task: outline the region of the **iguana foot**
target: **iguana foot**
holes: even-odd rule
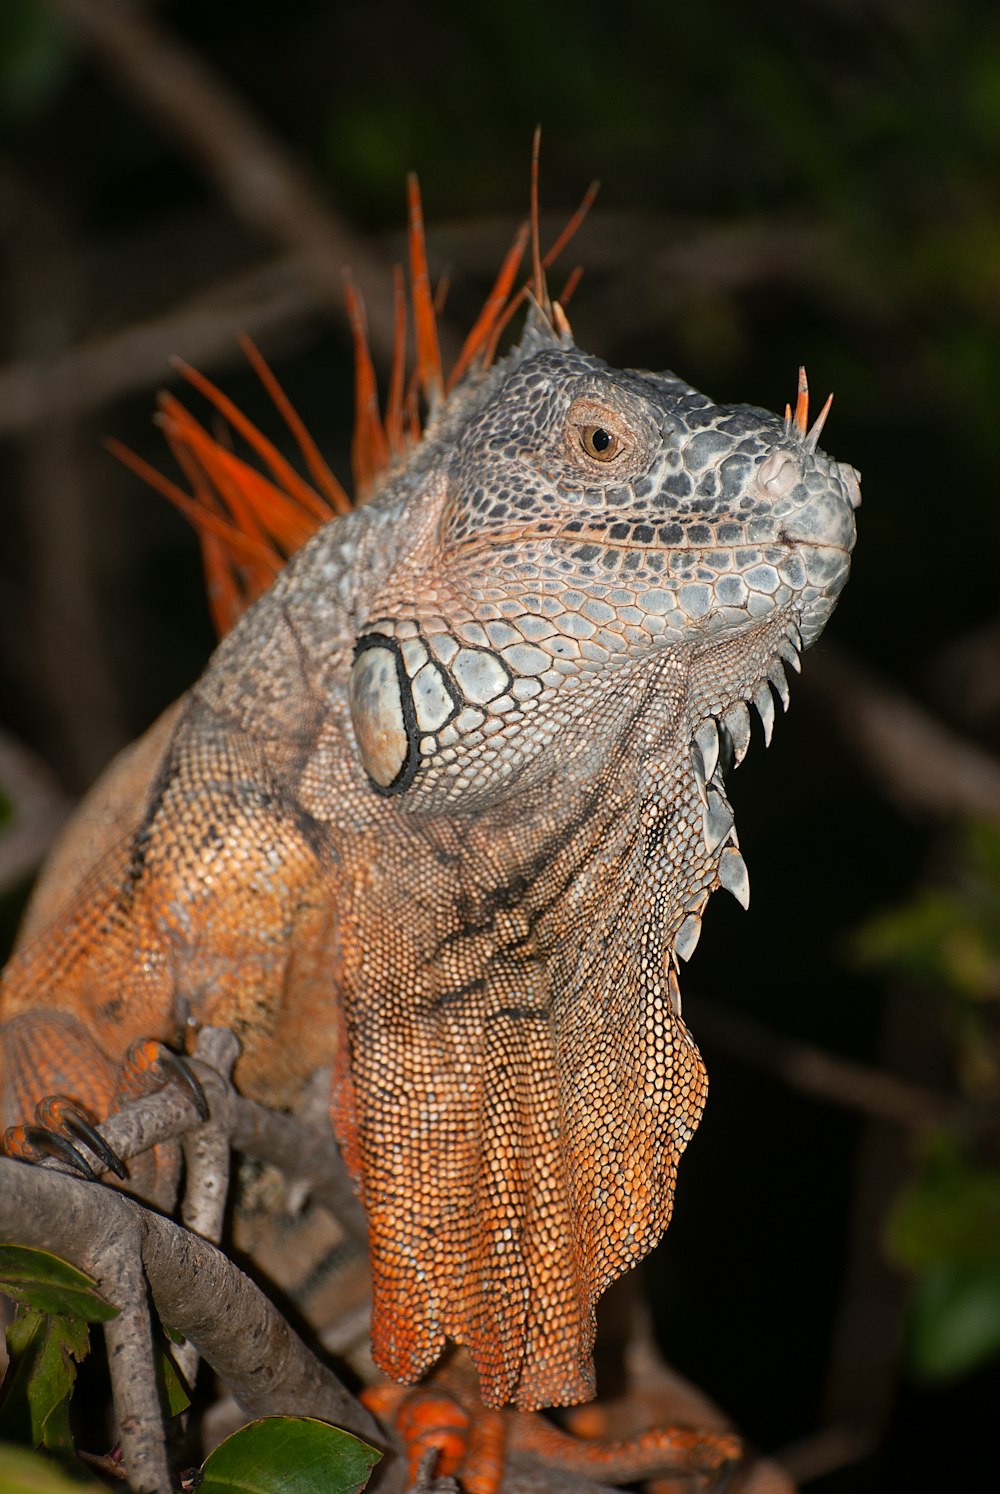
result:
[[[51,1156],[90,1179],[105,1171],[129,1183],[130,1190],[165,1207],[175,1198],[180,1156],[174,1141],[156,1146],[150,1156],[135,1158],[127,1172],[121,1157],[105,1141],[93,1125],[135,1100],[172,1085],[188,1096],[201,1123],[208,1118],[208,1107],[203,1088],[190,1065],[155,1038],[134,1041],[119,1066],[112,1064],[77,1020],[62,1013],[42,1010],[17,1016],[0,1029],[0,1077],[8,1120],[17,1122],[3,1132],[0,1150],[17,1159],[35,1163]]]
[[[124,1162],[106,1142],[79,1106],[65,1096],[53,1095],[41,1100],[35,1107],[36,1124],[25,1124],[8,1128],[4,1137],[4,1147],[8,1154],[21,1160],[36,1161],[48,1156],[61,1160],[90,1179],[97,1176],[89,1161],[77,1148],[82,1145],[100,1162],[102,1170],[112,1171],[122,1181],[127,1175]]]
[[[565,1474],[574,1474],[604,1483],[621,1484],[667,1475],[699,1478],[705,1488],[717,1487],[714,1481],[732,1469],[744,1454],[741,1439],[729,1433],[669,1426],[654,1427],[633,1436],[615,1439],[585,1439],[563,1431],[540,1415],[494,1410],[479,1405],[470,1410],[453,1390],[427,1386],[410,1389],[396,1385],[376,1385],[362,1392],[363,1403],[398,1433],[406,1449],[410,1482],[419,1486],[420,1476],[454,1477],[465,1494],[499,1494],[507,1448],[527,1453],[540,1463]]]
[[[209,1108],[202,1085],[186,1060],[155,1038],[135,1041],[128,1049],[119,1071],[116,1108],[173,1084],[188,1094],[203,1124],[209,1117]]]
[[[208,1120],[209,1109],[202,1085],[186,1060],[157,1039],[141,1039],[131,1043],[118,1070],[113,1111],[120,1111],[135,1102],[156,1094],[168,1087],[179,1091],[192,1103],[200,1124]],[[159,1142],[149,1150],[129,1158],[129,1191],[144,1201],[169,1211],[176,1204],[181,1176],[181,1143],[178,1138]]]
[[[465,1494],[497,1494],[503,1476],[506,1435],[505,1414],[479,1405],[473,1414],[452,1391],[430,1385],[414,1388],[385,1384],[366,1388],[359,1398],[383,1423],[395,1430],[404,1445],[407,1461],[408,1487],[425,1488],[428,1477],[435,1479],[455,1478]]]
[[[584,1439],[562,1430],[539,1415],[513,1415],[509,1446],[531,1454],[538,1462],[566,1473],[576,1473],[604,1483],[621,1484],[665,1476],[698,1477],[706,1488],[717,1487],[715,1480],[732,1469],[744,1454],[741,1439],[734,1434],[674,1426],[655,1426],[632,1436],[614,1439]]]

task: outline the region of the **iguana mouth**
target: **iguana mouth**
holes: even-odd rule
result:
[[[588,527],[579,520],[573,520],[570,527],[544,522],[527,522],[463,539],[454,543],[450,550],[453,555],[491,554],[498,545],[522,544],[527,540],[547,542],[556,541],[576,545],[597,545],[602,549],[628,552],[639,551],[669,555],[674,553],[689,558],[703,549],[722,554],[732,554],[747,547],[749,542],[681,544],[665,543],[654,535],[652,539],[609,537],[607,529],[598,526]],[[780,530],[769,544],[790,549],[808,549],[850,554],[852,546],[834,542],[814,540]]]

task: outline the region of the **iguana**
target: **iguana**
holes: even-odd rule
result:
[[[411,197],[411,246],[418,375],[407,392],[398,356],[385,419],[379,417],[357,300],[351,300],[359,353],[356,461],[366,500],[348,513],[341,492],[280,395],[317,487],[307,484],[211,386],[200,384],[263,458],[266,476],[211,438],[171,399],[163,423],[195,488],[194,511],[210,562],[217,613],[227,621],[267,585],[225,636],[198,683],[110,767],[71,827],[35,897],[0,989],[0,1093],[6,1124],[30,1123],[35,1102],[56,1091],[99,1119],[115,1105],[122,1063],[133,1040],[154,1037],[183,1050],[203,1025],[232,1027],[243,1047],[235,1078],[243,1092],[276,1107],[291,1106],[317,1070],[333,1065],[331,1116],[368,1217],[374,1300],[372,1338],[376,1363],[399,1381],[417,1381],[451,1341],[469,1348],[487,1404],[537,1408],[591,1397],[595,1302],[659,1240],[670,1219],[677,1166],[705,1105],[706,1071],[681,1015],[679,964],[694,952],[707,899],[721,885],[746,906],[749,891],[723,775],[748,749],[752,704],[768,739],[790,667],[823,630],[847,577],[860,495],[856,472],[819,451],[803,378],[794,413],[715,403],[673,374],[616,370],[576,347],[563,308],[548,299],[537,247],[527,323],[513,350],[495,355],[525,240],[519,239],[448,383],[442,373],[416,194]],[[23,1124],[8,1147],[31,1152]]]

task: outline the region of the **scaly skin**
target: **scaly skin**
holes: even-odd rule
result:
[[[705,1069],[680,1014],[678,962],[693,951],[707,897],[720,885],[748,897],[719,760],[746,751],[751,700],[770,728],[786,662],[818,636],[847,577],[858,491],[856,474],[816,450],[804,424],[743,406],[719,407],[673,376],[613,371],[536,313],[515,352],[441,401],[423,438],[368,505],[322,528],[222,642],[199,683],[111,772],[42,884],[0,991],[0,1092],[7,1124],[28,1119],[36,1099],[58,1090],[102,1117],[114,1105],[121,1057],[134,1037],[155,1037],[183,1047],[203,1023],[234,1027],[243,1047],[235,1078],[243,1092],[276,1107],[291,1104],[318,1068],[335,1065],[332,1117],[368,1213],[374,1286],[373,1349],[380,1367],[404,1382],[420,1378],[451,1339],[469,1347],[487,1403],[528,1409],[590,1397],[595,1303],[607,1285],[650,1250],[669,1223],[677,1165],[705,1105]]]

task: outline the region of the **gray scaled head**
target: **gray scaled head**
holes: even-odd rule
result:
[[[804,379],[794,415],[778,416],[750,406],[716,404],[672,374],[615,370],[534,321],[515,351],[479,380],[459,388],[437,415],[405,480],[427,489],[426,518],[375,590],[358,643],[352,681],[352,710],[364,767],[379,793],[413,795],[415,804],[480,795],[511,775],[525,776],[539,751],[618,676],[649,666],[668,649],[686,650],[691,662],[691,733],[697,732],[699,714],[716,717],[785,679],[779,666],[818,637],[847,578],[860,493],[857,472],[817,449],[826,408],[809,431]]]

